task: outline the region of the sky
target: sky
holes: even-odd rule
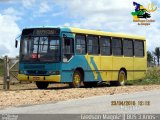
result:
[[[21,34],[22,29],[27,27],[42,26],[65,26],[83,28],[88,29],[101,30],[109,32],[124,33],[139,35],[145,36],[147,41],[147,50],[153,51],[155,47],[160,47],[160,1],[158,0],[0,0],[0,57],[7,55],[12,57],[13,56],[17,56],[20,50],[15,48],[15,38]],[[133,1],[137,2],[145,7],[147,7],[149,3],[154,3],[158,8],[156,11],[151,13],[151,19],[156,20],[148,26],[138,26],[137,23],[133,22],[133,18],[131,14],[134,10]]]

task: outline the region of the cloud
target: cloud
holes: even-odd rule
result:
[[[2,44],[0,44],[0,56],[6,54],[10,53],[9,52],[8,48]]]
[[[13,20],[20,20],[21,18],[22,15],[23,17],[23,13],[18,11],[11,7],[8,8],[2,11],[4,12],[1,12],[5,15],[13,16],[11,17],[15,19]]]
[[[36,1],[37,0],[22,0],[22,4],[25,8],[29,8],[33,6]]]
[[[48,1],[42,1],[37,5],[39,6],[35,6],[32,8],[33,14],[32,12],[33,18],[41,17],[45,15],[46,15],[47,12],[51,11],[52,6],[50,5]],[[50,13],[51,15],[53,14],[51,13]]]
[[[12,0],[10,0],[0,0],[0,2],[8,2]]]
[[[71,18],[76,18],[76,19],[68,24],[69,26],[76,27],[91,29],[98,29],[107,31],[134,34],[139,35],[146,36],[147,42],[147,47],[150,51],[154,49],[154,47],[160,46],[160,42],[156,42],[160,40],[160,36],[159,32],[160,22],[158,18],[160,13],[158,11],[154,13],[151,13],[152,19],[155,19],[156,21],[155,23],[151,23],[151,25],[149,26],[138,26],[136,22],[135,24],[132,17],[131,12],[134,11],[133,1],[127,0],[114,0],[110,1],[104,0],[76,0],[71,0],[66,2],[65,0],[61,0],[54,3],[57,4],[63,7]],[[147,7],[148,4],[152,2],[151,0],[134,0],[139,3],[145,7]]]
[[[5,14],[12,15],[22,15],[22,13],[15,10],[14,8],[10,7],[6,9],[2,12]]]
[[[39,9],[40,7],[39,12],[41,14],[48,12],[50,9],[50,8],[47,2],[45,1],[46,2],[41,2],[40,5]]]
[[[0,37],[1,35],[0,40],[0,56],[8,55],[10,56],[14,56],[18,55],[18,51],[20,50],[14,48],[15,46],[15,40],[16,36],[20,33],[20,29],[15,20],[13,17],[13,16],[8,15],[4,15],[0,14]]]
[[[55,17],[59,16],[64,14],[64,12],[55,12],[57,13],[53,13],[52,16]]]

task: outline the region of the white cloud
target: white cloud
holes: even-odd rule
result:
[[[64,14],[64,12],[56,12],[51,15],[54,17],[56,17]]]
[[[36,5],[36,8],[33,9],[33,14],[32,14],[34,18],[44,16],[42,15],[46,15],[43,13],[46,13],[51,10],[51,7],[53,6],[49,5],[50,4],[46,1],[43,1],[39,3],[37,7]],[[38,10],[35,10],[36,9]],[[51,14],[52,16],[52,13]]]
[[[155,19],[156,21],[155,23],[151,23],[151,25],[149,26],[138,26],[137,23],[133,23],[133,19],[131,13],[133,11],[134,11],[133,1],[127,0],[107,0],[86,0],[71,0],[66,2],[65,0],[64,0],[57,1],[57,4],[63,6],[71,17],[77,18],[76,21],[69,23],[70,26],[83,28],[94,29],[99,29],[107,31],[118,32],[133,34],[141,35],[146,36],[147,40],[147,46],[149,50],[153,50],[154,47],[159,46],[160,46],[160,42],[156,42],[160,40],[160,36],[159,32],[160,22],[158,18],[160,14],[158,11],[154,13],[151,13],[152,19]],[[145,7],[150,3],[151,3],[151,0],[133,0],[139,3]]]
[[[29,8],[33,6],[36,1],[37,0],[22,0],[22,4],[25,8]]]
[[[20,30],[13,17],[13,16],[8,15],[4,15],[0,14],[0,37],[1,35],[0,40],[0,56],[9,55],[9,56],[13,56],[18,55],[18,49],[13,48],[15,47],[15,40],[16,36],[20,33]]]
[[[45,1],[46,2],[42,2],[41,1],[40,6],[39,9],[40,7],[39,12],[40,14],[48,12],[50,9],[50,8],[47,2]]]
[[[4,10],[3,9],[3,14],[6,15],[12,16],[12,18],[14,18],[16,20],[20,20],[22,15],[23,15],[23,13],[18,11],[11,7],[8,8]]]
[[[23,14],[19,12],[14,9],[15,8],[9,7],[11,8],[8,8],[3,11],[5,15],[6,14],[10,14],[9,15],[15,14],[13,15],[19,15]]]

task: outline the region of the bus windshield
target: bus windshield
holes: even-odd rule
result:
[[[51,62],[59,62],[60,60],[60,50],[59,37],[41,36],[22,36],[21,42],[20,55],[20,60],[23,61],[30,61],[30,62],[34,61]]]

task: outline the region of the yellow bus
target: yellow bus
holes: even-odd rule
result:
[[[18,79],[21,81],[35,81],[38,88],[42,89],[47,88],[48,84],[57,82],[60,83],[68,83],[72,87],[80,87],[83,81],[84,86],[96,86],[98,82],[102,82],[109,81],[111,85],[124,85],[127,80],[137,80],[143,78],[145,74],[147,68],[146,49],[146,42],[145,37],[141,36],[116,33],[102,31],[96,30],[91,30],[75,28],[67,27],[46,27],[30,28],[26,28],[22,31],[20,49],[20,56],[19,71]]]

